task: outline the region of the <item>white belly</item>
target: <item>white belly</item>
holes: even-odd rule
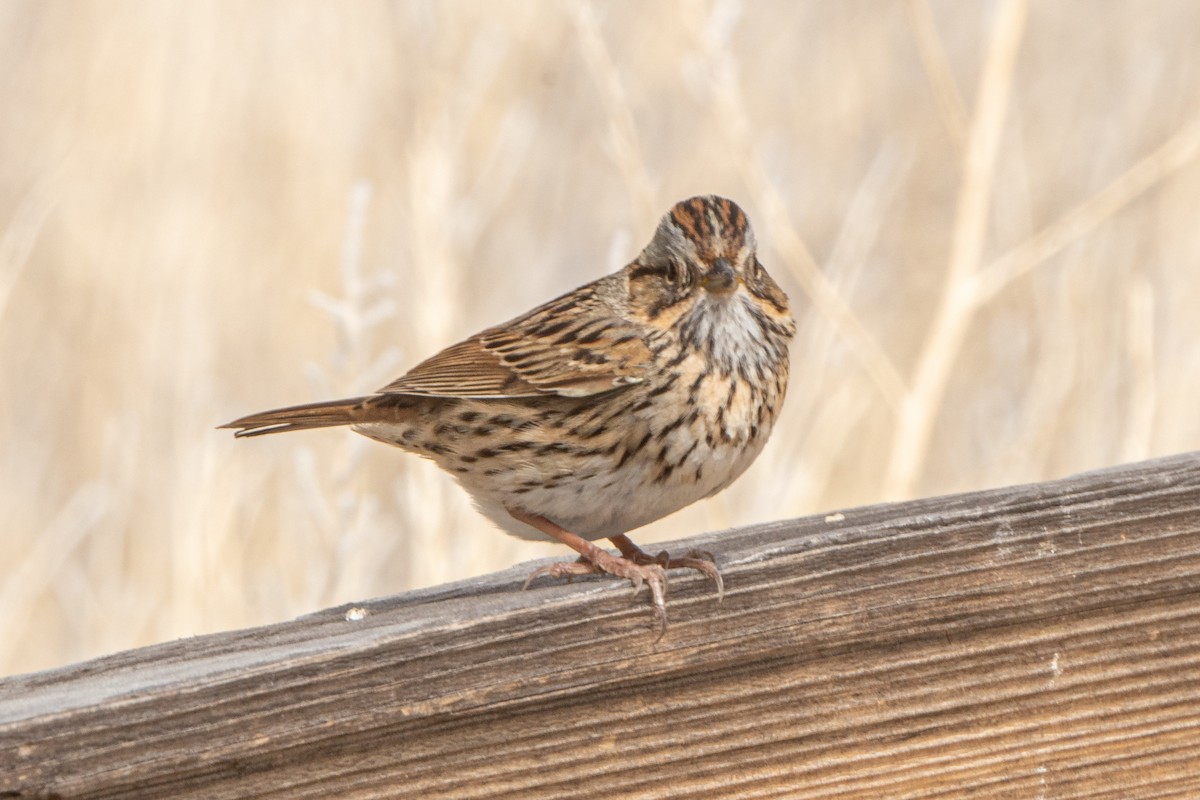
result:
[[[656,461],[631,459],[618,470],[611,470],[611,464],[596,464],[597,472],[592,476],[590,465],[576,471],[585,477],[564,475],[554,487],[534,487],[517,499],[522,510],[545,517],[565,529],[590,540],[626,533],[657,520],[724,489],[745,471],[761,451],[769,432],[768,425],[753,441],[743,444],[717,442],[711,449],[702,439],[666,480],[657,480],[662,466]],[[506,532],[523,539],[547,541],[550,537],[516,520],[507,512],[503,498],[462,481],[481,512]],[[678,454],[691,447],[692,438],[680,435],[678,442],[672,442],[666,452]]]

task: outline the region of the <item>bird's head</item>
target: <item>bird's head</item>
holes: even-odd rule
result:
[[[694,197],[677,203],[662,219],[651,242],[625,270],[628,279],[630,312],[643,323],[663,329],[689,325],[707,331],[714,325],[738,324],[751,329],[762,326],[786,332],[787,339],[794,328],[787,297],[758,260],[756,238],[745,214],[737,204],[728,199],[712,195]]]

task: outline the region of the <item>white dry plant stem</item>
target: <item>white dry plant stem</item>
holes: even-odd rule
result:
[[[59,168],[44,175],[21,197],[11,218],[4,226],[0,241],[0,320],[4,319],[5,311],[13,291],[29,263],[30,254],[43,230],[50,213],[61,198],[61,194],[66,188],[64,179],[67,173],[68,159],[64,158],[60,163]]]
[[[96,529],[113,508],[114,498],[112,489],[97,480],[79,486],[18,562],[5,570],[4,581],[0,586],[0,632],[0,653],[12,643],[21,641],[28,629],[37,625],[39,618],[39,604],[35,601],[48,595],[59,579],[60,573],[77,554],[77,549]]]
[[[575,0],[568,6],[582,55],[595,84],[607,121],[606,151],[619,170],[625,182],[635,219],[653,219],[662,213],[661,200],[648,173],[639,140],[635,117],[622,81],[602,35],[595,8],[589,0]]]
[[[312,446],[297,437],[294,463],[297,482],[294,493],[320,536],[310,549],[312,566],[303,585],[308,595],[300,599],[301,605],[316,607],[353,595],[357,588],[370,584],[372,565],[379,563],[380,554],[370,552],[375,545],[372,534],[382,526],[379,499],[363,485],[359,468],[369,442],[359,436],[343,435],[334,449],[318,457]],[[314,387],[314,396],[330,398],[363,392],[365,387],[376,388],[397,365],[400,357],[394,348],[385,348],[376,354],[376,332],[396,316],[396,304],[391,295],[395,285],[394,274],[384,270],[369,274],[364,266],[363,237],[371,206],[372,190],[368,181],[360,180],[351,189],[339,265],[341,295],[335,297],[314,290],[310,295],[311,302],[328,316],[337,333],[337,346],[329,369],[310,363],[306,370]]]
[[[930,439],[957,353],[961,348],[977,305],[971,293],[971,280],[982,264],[1000,143],[1008,110],[1017,55],[1027,13],[1026,0],[1006,0],[997,7],[979,84],[976,106],[968,132],[953,231],[953,243],[941,298],[935,311],[912,378],[899,410],[883,486],[884,498],[895,499],[909,496],[920,476],[929,451]]]
[[[807,420],[799,447],[769,449],[763,456],[778,460],[768,468],[771,473],[785,476],[782,491],[773,485],[767,490],[776,498],[787,497],[787,513],[801,514],[813,509],[829,491],[833,473],[829,467],[845,449],[878,399],[864,389],[860,376],[846,374],[847,349],[838,331],[822,318],[805,315],[798,320],[798,333],[793,355],[794,362],[807,365],[800,380],[795,381],[789,413],[794,419]],[[879,150],[851,197],[824,269],[832,285],[844,296],[853,296],[866,269],[883,221],[889,214],[913,162],[910,149],[889,141]],[[802,454],[797,469],[795,452]]]
[[[1157,391],[1155,345],[1155,298],[1153,288],[1143,273],[1135,273],[1129,278],[1124,324],[1126,352],[1125,357],[1129,365],[1130,377],[1126,399],[1126,423],[1120,450],[1120,461],[1128,462],[1146,459],[1152,451]]]
[[[1194,119],[1182,127],[1166,141],[1103,188],[1044,228],[1027,241],[996,258],[980,271],[973,281],[972,291],[978,305],[991,301],[1005,288],[1073,243],[1081,239],[1135,200],[1195,160],[1200,151],[1200,119]]]
[[[957,156],[960,160],[964,157],[967,134],[967,110],[954,78],[941,38],[938,34],[929,0],[908,0],[907,9],[915,45],[944,127]]]

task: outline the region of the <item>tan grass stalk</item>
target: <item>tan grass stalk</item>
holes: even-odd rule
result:
[[[594,7],[586,0],[577,0],[568,6],[582,55],[596,86],[607,124],[607,140],[609,154],[621,172],[633,205],[633,218],[640,220],[653,219],[662,213],[654,184],[647,171],[638,137],[637,126],[622,80],[603,37]]]
[[[1169,139],[1105,187],[1046,227],[1029,240],[994,260],[975,277],[976,286],[971,289],[979,305],[988,302],[1014,281],[1086,235],[1138,197],[1195,160],[1200,151],[1200,119],[1183,126]]]
[[[1027,8],[1024,0],[1009,0],[998,7],[980,81],[977,104],[970,127],[955,218],[952,250],[942,295],[923,345],[908,392],[904,396],[890,449],[883,494],[890,499],[910,496],[928,455],[932,428],[941,408],[952,367],[963,346],[967,330],[978,307],[971,280],[980,267],[983,256],[997,160]]]
[[[967,113],[965,104],[957,87],[948,58],[937,31],[933,13],[928,0],[910,0],[907,5],[909,21],[920,59],[935,100],[943,125],[960,160],[965,154],[967,131]]]
[[[1126,297],[1125,332],[1126,356],[1129,366],[1129,373],[1126,416],[1127,420],[1123,434],[1121,450],[1121,461],[1137,461],[1151,456],[1157,403],[1156,355],[1155,340],[1155,297],[1153,287],[1143,274],[1135,273],[1130,280]]]

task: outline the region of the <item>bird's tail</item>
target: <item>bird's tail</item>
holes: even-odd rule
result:
[[[294,406],[270,410],[246,416],[218,427],[238,429],[234,436],[244,437],[291,431],[348,425],[363,421],[369,397],[359,397],[340,400]]]

